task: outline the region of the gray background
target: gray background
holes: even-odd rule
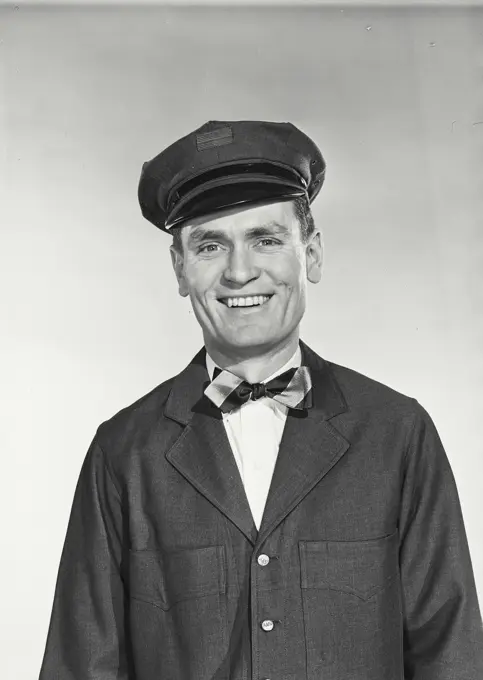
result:
[[[327,182],[313,208],[326,243],[323,282],[309,288],[309,305],[301,337],[324,357],[355,369],[418,399],[434,418],[457,480],[481,602],[483,595],[481,491],[483,375],[482,84],[483,54],[483,9],[479,7],[351,7],[342,2],[336,7],[34,7],[21,4],[0,7],[0,283],[2,291],[1,365],[2,537],[2,678],[29,680],[38,673],[50,612],[57,569],[75,485],[87,447],[99,423],[183,367],[203,343],[188,301],[179,298],[168,252],[170,238],[142,219],[135,195],[141,164],[169,143],[210,119],[268,119],[294,122],[318,142],[328,162]]]

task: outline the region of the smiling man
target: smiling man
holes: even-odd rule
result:
[[[302,200],[298,199],[298,216],[293,201],[287,201],[222,210],[220,215],[212,214],[186,223],[171,249],[173,264],[178,279],[181,296],[190,296],[194,312],[203,331],[204,343],[209,356],[225,367],[237,366],[237,372],[251,382],[258,382],[285,363],[296,351],[298,344],[298,328],[305,309],[307,280],[315,283],[320,280],[322,259],[320,232],[307,233],[303,215],[304,232],[302,230],[300,212],[304,210]]]
[[[298,337],[309,284],[321,281],[322,243],[309,208],[324,182],[325,162],[316,144],[292,124],[254,121],[210,122],[179,140],[144,165],[139,185],[139,199],[144,217],[172,237],[171,257],[181,296],[189,297],[204,338],[203,347],[182,371],[100,426],[83,464],[75,494],[59,571],[40,680],[478,680],[483,677],[483,630],[474,577],[456,485],[447,456],[431,418],[417,401],[361,374],[322,358]]]

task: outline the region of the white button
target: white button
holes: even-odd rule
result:
[[[269,564],[270,558],[265,554],[260,554],[258,557],[257,561],[260,566],[265,566]]]
[[[272,620],[264,620],[261,625],[263,630],[268,631],[270,631],[274,628],[274,624]]]

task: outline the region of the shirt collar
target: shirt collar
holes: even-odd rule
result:
[[[278,375],[291,368],[299,367],[301,364],[301,352],[300,345],[298,345],[296,350],[292,356],[284,365],[262,381],[264,383],[268,382],[274,378]],[[206,366],[210,379],[213,380],[213,375],[215,366],[223,370],[218,364],[216,364],[206,350]]]

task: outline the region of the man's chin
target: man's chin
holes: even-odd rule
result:
[[[223,353],[229,353],[232,351],[249,353],[252,351],[265,351],[276,345],[279,341],[278,336],[270,335],[259,333],[245,333],[242,332],[216,339],[216,345]]]

